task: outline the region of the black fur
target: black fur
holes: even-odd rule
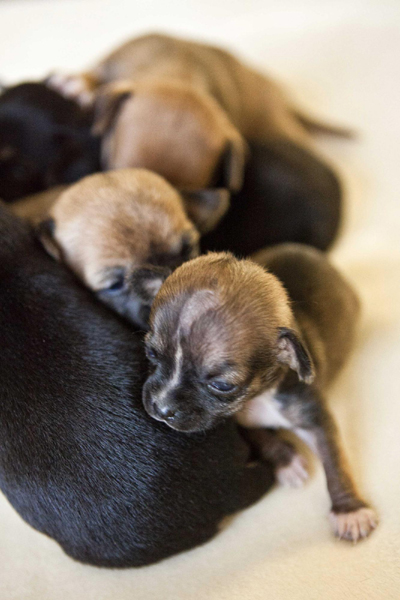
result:
[[[46,255],[28,227],[0,205],[0,320],[1,342],[0,377],[0,487],[12,505],[29,524],[56,540],[69,555],[78,560],[100,566],[123,567],[149,564],[207,541],[216,533],[219,521],[226,515],[245,507],[259,499],[273,482],[269,465],[246,466],[248,450],[232,421],[204,434],[182,435],[148,417],[143,408],[141,399],[142,385],[147,369],[141,334],[126,325],[99,303],[59,264]]]
[[[9,201],[44,190],[53,186],[71,183],[90,173],[99,170],[99,140],[90,134],[92,115],[88,112],[84,111],[74,102],[65,98],[42,83],[23,83],[5,90],[0,97],[0,198]]]
[[[202,251],[230,251],[239,256],[246,256],[266,246],[290,241],[307,244],[325,251],[333,242],[338,232],[341,215],[342,192],[338,178],[331,169],[310,152],[286,140],[277,140],[267,145],[249,141],[250,155],[245,171],[244,184],[241,192],[231,195],[231,205],[229,211],[214,230],[202,238],[201,245]]]

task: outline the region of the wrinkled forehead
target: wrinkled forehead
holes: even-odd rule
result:
[[[153,312],[151,325],[152,333],[149,337],[158,348],[161,353],[170,357],[182,351],[186,361],[209,371],[221,368],[237,368],[246,362],[246,352],[250,349],[248,344],[244,343],[246,334],[238,329],[226,314],[216,293],[210,290],[201,290],[188,297],[171,299],[171,301],[159,304]]]

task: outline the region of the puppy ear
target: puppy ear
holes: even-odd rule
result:
[[[38,237],[44,248],[52,257],[58,261],[61,261],[61,251],[57,243],[54,238],[55,222],[53,218],[49,217],[43,221],[38,224],[35,229],[36,235]]]
[[[110,128],[113,124],[123,104],[132,94],[132,86],[127,83],[119,82],[118,84],[105,87],[103,91],[98,96],[95,101],[94,110],[94,124],[91,132],[95,135],[104,135]]]
[[[227,189],[220,188],[210,189],[187,191],[180,192],[184,202],[186,213],[201,234],[207,233],[215,227],[228,210],[230,202],[230,195]]]
[[[299,380],[309,384],[314,380],[315,374],[312,360],[307,350],[297,335],[293,330],[286,328],[279,328],[279,332],[277,344],[277,358],[280,363],[288,366],[298,374]]]
[[[162,284],[171,272],[170,268],[164,267],[160,267],[149,265],[135,270],[132,276],[131,281],[132,286],[141,300],[147,304],[151,304],[158,292]]]
[[[240,191],[243,185],[245,164],[248,152],[247,145],[239,132],[234,131],[229,140],[222,154],[222,169],[223,185],[225,186],[231,191],[235,192]]]

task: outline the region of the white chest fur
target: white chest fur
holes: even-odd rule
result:
[[[276,389],[271,389],[250,400],[242,410],[237,414],[236,418],[240,425],[247,428],[255,428],[262,427],[290,429],[293,425],[282,415],[279,402],[275,398]]]

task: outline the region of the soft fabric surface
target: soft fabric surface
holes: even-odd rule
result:
[[[7,82],[43,76],[53,69],[78,70],[127,37],[151,30],[161,30],[221,43],[282,80],[302,106],[331,121],[351,126],[359,133],[356,142],[321,138],[319,145],[343,173],[348,189],[346,222],[331,257],[357,287],[364,303],[364,317],[358,346],[350,364],[330,394],[354,471],[365,495],[378,509],[382,523],[371,538],[355,547],[332,538],[327,518],[329,504],[323,473],[314,459],[311,480],[303,490],[274,489],[262,502],[237,517],[214,541],[189,553],[142,570],[110,571],[83,566],[67,558],[56,544],[27,526],[1,496],[0,501],[0,600],[190,600],[281,599],[298,600],[397,599],[400,595],[400,384],[400,282],[400,140],[400,77],[400,3],[386,0],[201,0],[3,0],[0,5],[0,78]]]

